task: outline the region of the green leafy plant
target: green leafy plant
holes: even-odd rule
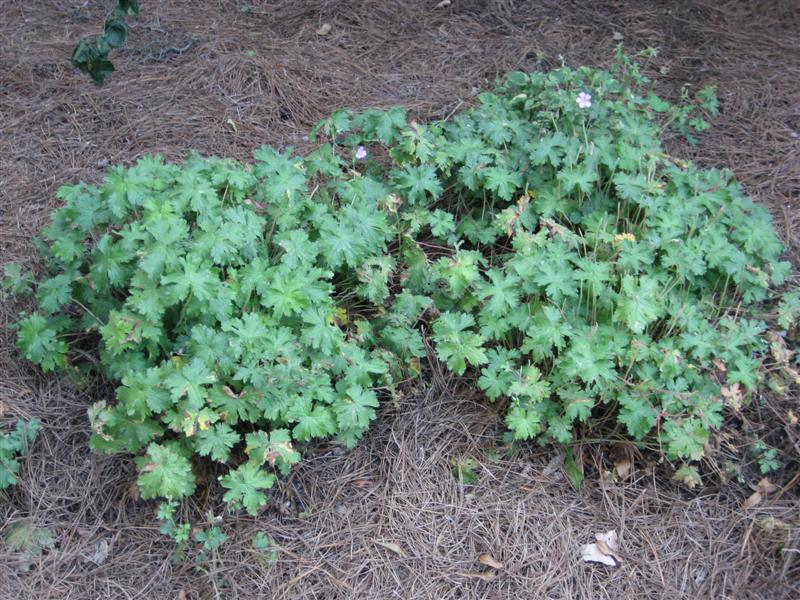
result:
[[[212,527],[195,531],[194,535],[195,541],[202,544],[202,546],[196,557],[196,562],[203,562],[209,559],[210,555],[216,558],[216,552],[219,547],[228,540],[228,535],[223,532],[217,525]]]
[[[125,19],[126,17],[138,15],[139,11],[138,0],[115,0],[113,7],[106,18],[102,35],[82,38],[75,48],[71,60],[72,65],[90,76],[96,85],[103,85],[112,74],[115,67],[108,57],[111,50],[120,48],[126,44],[128,36],[128,26]]]
[[[259,561],[263,566],[268,567],[276,563],[279,557],[278,545],[275,540],[264,532],[259,532],[254,536],[252,541],[254,549],[256,550]]]
[[[679,106],[655,96],[635,61],[618,51],[614,71],[564,67],[548,73],[510,73],[495,92],[478,95],[478,105],[443,121],[397,129],[392,117],[338,112],[316,129],[347,146],[385,147],[392,164],[371,167],[394,184],[398,211],[410,237],[400,251],[405,291],[429,299],[437,316],[430,325],[437,355],[458,375],[478,370],[477,383],[490,399],[508,399],[507,423],[514,438],[571,442],[577,429],[611,413],[629,437],[664,450],[669,458],[694,460],[702,457],[712,429],[723,425],[723,385],[753,391],[761,380],[760,365],[767,348],[757,305],[788,278],[790,264],[779,260],[782,250],[768,212],[745,195],[729,170],[703,170],[665,153],[660,141],[670,127],[687,136],[708,128],[703,116],[716,114],[717,102],[711,87],[699,91],[693,104],[685,92]],[[795,312],[796,299],[789,295],[780,306],[785,321]]]
[[[93,430],[92,447],[99,452],[136,452],[141,498],[164,498],[168,504],[161,519],[166,530],[185,540],[187,532],[170,523],[175,502],[195,492],[197,465],[210,461],[230,467],[219,479],[231,508],[242,507],[254,515],[266,502],[265,491],[300,458],[296,443],[333,436],[352,447],[374,418],[381,390],[390,390],[403,375],[403,367],[423,354],[421,336],[413,327],[413,310],[394,311],[387,289],[396,269],[387,251],[398,219],[378,203],[389,191],[381,182],[346,171],[346,161],[327,147],[304,159],[265,147],[256,151],[253,165],[192,155],[182,166],[167,164],[159,157],[144,158],[130,168],[114,167],[101,187],[63,186],[57,195],[65,202],[44,230],[40,246],[49,274],[36,285],[37,310],[18,321],[18,345],[23,355],[45,369],[95,369],[118,385],[114,403],[98,402],[89,411]],[[337,177],[320,178],[321,172],[337,173]]]
[[[17,483],[17,476],[20,465],[17,459],[19,455],[27,452],[29,445],[33,443],[38,432],[40,424],[38,420],[32,419],[27,422],[20,419],[16,423],[14,430],[0,435],[0,489],[6,488]]]
[[[21,566],[24,571],[30,567],[30,562],[33,558],[41,556],[45,552],[55,547],[55,538],[50,528],[38,527],[31,521],[27,519],[17,521],[10,525],[4,538],[4,542],[9,549],[19,554],[22,561]]]
[[[479,479],[479,475],[477,471],[480,465],[474,457],[466,457],[462,459],[458,459],[454,458],[451,460],[453,477],[460,483],[466,485],[471,485],[476,483]]]
[[[2,291],[0,298],[4,299],[9,296],[23,296],[27,295],[31,292],[34,281],[32,274],[23,270],[19,264],[15,263],[8,263],[3,267],[4,275],[0,283],[0,288]]]
[[[790,274],[768,212],[745,195],[728,170],[704,170],[667,154],[660,143],[667,129],[703,131],[702,117],[717,110],[711,89],[676,107],[652,94],[637,64],[619,51],[614,71],[563,67],[548,73],[510,73],[494,92],[478,95],[477,105],[441,122],[409,123],[404,109],[335,112],[310,131],[319,148],[304,158],[266,147],[256,150],[252,164],[192,155],[180,166],[149,156],[128,167],[112,167],[101,186],[71,185],[58,190],[63,203],[38,243],[48,272],[36,285],[37,309],[17,323],[20,353],[45,369],[95,369],[118,386],[114,402],[99,402],[90,410],[95,450],[135,452],[142,498],[164,498],[159,515],[164,532],[186,544],[190,531],[174,520],[179,501],[198,488],[197,470],[218,462],[226,502],[255,514],[267,503],[266,491],[300,459],[298,443],[333,436],[352,446],[369,426],[381,397],[408,373],[420,373],[425,347],[419,330],[430,333],[436,354],[458,376],[473,376],[488,398],[505,402],[511,438],[569,443],[601,418],[638,442],[663,451],[669,459],[696,460],[703,456],[712,430],[723,425],[723,386],[752,392],[760,382],[766,325],[757,309]],[[796,316],[797,298],[787,295],[779,309],[787,323]]]
[[[777,458],[777,450],[768,446],[767,444],[760,440],[758,440],[753,444],[753,449],[761,474],[767,474],[779,470],[781,465]]]

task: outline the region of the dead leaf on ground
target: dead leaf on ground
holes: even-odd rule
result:
[[[541,476],[547,478],[551,477],[554,474],[563,466],[565,459],[565,454],[562,452],[556,452],[541,472]],[[525,469],[529,469],[532,465],[526,465]]]
[[[479,572],[457,572],[456,575],[469,578],[475,578],[480,579],[487,582],[493,581],[497,576],[497,571],[488,571],[483,573]]]
[[[370,488],[374,486],[374,481],[367,479],[355,479],[350,482],[351,485],[358,488]]]
[[[397,554],[402,557],[405,557],[406,555],[402,548],[397,544],[393,542],[388,542],[377,540],[373,540],[373,544],[374,543],[387,549]]]
[[[726,402],[725,403],[738,415],[741,411],[743,397],[743,393],[740,385],[738,382],[728,386],[721,386],[721,393]]]
[[[770,481],[768,477],[764,477],[754,486],[750,486],[753,490],[762,494],[763,495],[767,495],[775,492],[778,488],[778,486]]]
[[[793,368],[787,366],[783,366],[783,372],[793,380],[795,384],[800,384],[800,372]]]
[[[138,484],[135,479],[128,488],[128,492],[134,501],[138,501],[140,496],[139,495],[139,488]]]
[[[329,34],[332,28],[332,26],[328,23],[324,23],[316,30],[316,34],[321,36],[325,36]]]
[[[99,565],[103,564],[109,556],[109,543],[107,539],[101,539],[93,545],[89,553],[84,554],[84,562],[90,562]]]
[[[603,534],[596,534],[596,542],[599,549],[604,553],[612,557],[621,563],[622,559],[617,552],[619,551],[618,537],[616,531],[612,530]]]
[[[727,372],[727,368],[725,363],[720,359],[716,358],[712,360],[712,363],[720,372],[725,373]]]
[[[615,464],[615,469],[617,474],[621,479],[625,479],[630,474],[632,469],[632,464],[629,458],[624,458],[619,460]]]
[[[695,468],[690,466],[683,466],[675,472],[671,480],[679,481],[691,489],[703,484],[699,474]]]
[[[770,343],[771,352],[776,362],[784,366],[787,366],[794,356],[795,352],[788,348],[783,338],[773,332],[768,332],[767,338]]]
[[[479,562],[484,565],[491,567],[498,570],[503,569],[503,564],[495,559],[491,554],[485,553],[479,556]]]
[[[451,5],[451,0],[442,0],[435,6],[436,9],[441,8]]]
[[[595,535],[596,539],[595,543],[584,545],[581,550],[581,559],[585,562],[594,562],[604,564],[608,566],[616,567],[622,559],[618,553],[618,537],[615,529],[604,533],[599,533]]]
[[[743,506],[745,510],[753,508],[761,502],[762,498],[762,494],[759,492],[754,492],[744,501]]]
[[[767,516],[756,519],[756,524],[767,532],[778,531],[790,532],[793,528],[790,524],[771,516]]]

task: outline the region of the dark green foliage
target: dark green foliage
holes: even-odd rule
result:
[[[81,39],[73,52],[71,63],[76,67],[90,76],[96,85],[101,86],[114,73],[114,66],[108,57],[110,50],[121,48],[126,44],[128,36],[128,27],[124,17],[138,15],[139,9],[137,0],[116,0],[114,5],[104,24],[104,29],[101,35]]]
[[[300,458],[292,444],[333,435],[353,446],[375,416],[379,387],[391,388],[405,366],[425,353],[411,317],[391,309],[389,288],[396,277],[395,261],[386,251],[399,223],[397,217],[379,206],[365,179],[341,171],[338,180],[314,180],[310,161],[262,147],[252,166],[215,158],[192,156],[181,166],[164,163],[160,157],[143,158],[130,168],[111,168],[102,187],[80,185],[61,188],[58,196],[66,202],[43,231],[48,275],[37,283],[38,310],[18,322],[18,344],[22,353],[45,370],[72,368],[82,355],[70,355],[70,346],[99,341],[100,371],[119,384],[113,405],[98,403],[90,412],[95,450],[145,452],[138,461],[142,496],[175,500],[194,492],[196,485],[192,465],[195,454],[231,466],[231,472],[221,478],[229,502],[255,512],[264,502],[263,490],[273,484],[272,468],[284,472]],[[387,350],[380,341],[385,330],[404,343]],[[22,274],[11,268],[9,277],[19,280]],[[335,170],[335,156],[325,168]]]
[[[19,469],[18,455],[25,453],[36,437],[40,425],[37,420],[24,421],[18,420],[13,431],[6,433],[0,433],[0,490],[4,489],[17,483],[17,476]]]
[[[70,349],[97,342],[100,370],[118,384],[116,402],[91,409],[95,450],[137,452],[143,497],[165,497],[164,530],[188,537],[171,519],[176,500],[195,491],[198,457],[228,466],[221,479],[227,501],[254,514],[266,503],[265,491],[300,458],[295,443],[332,436],[353,446],[374,417],[382,389],[390,389],[426,355],[420,329],[431,336],[436,353],[456,375],[472,374],[489,399],[508,398],[507,423],[513,437],[571,442],[578,427],[590,428],[597,417],[613,417],[632,439],[661,448],[669,458],[701,458],[712,430],[722,425],[722,385],[752,390],[759,384],[765,326],[754,310],[790,272],[767,211],[746,197],[729,171],[703,170],[667,155],[661,145],[664,128],[674,125],[685,132],[705,128],[697,105],[673,106],[649,93],[636,65],[620,54],[617,72],[563,68],[547,73],[511,73],[495,92],[479,95],[478,104],[444,122],[407,124],[405,110],[337,111],[311,131],[327,141],[305,158],[266,147],[256,150],[253,164],[195,156],[176,166],[153,156],[109,171],[102,186],[68,185],[58,192],[64,204],[43,232],[42,252],[50,272],[35,289],[39,309],[18,322],[18,345],[23,354],[46,370],[76,367],[82,355]],[[788,295],[779,307],[781,323],[788,327],[799,312],[797,295]],[[25,290],[29,282],[12,267],[5,288]],[[712,91],[704,89],[697,97],[704,111],[717,110]]]
[[[673,126],[687,136],[708,126],[700,113],[716,114],[716,99],[711,88],[697,93],[697,104],[672,105],[650,92],[635,63],[619,52],[616,72],[562,68],[549,73],[511,73],[495,92],[480,94],[478,105],[443,122],[407,126],[387,142],[363,125],[363,116],[337,112],[336,119],[317,128],[352,148],[378,139],[387,145],[393,161],[388,169],[374,170],[393,185],[408,236],[434,244],[407,244],[399,253],[409,291],[430,299],[441,314],[430,324],[437,355],[459,376],[472,367],[481,372],[477,382],[490,399],[510,397],[508,425],[517,440],[535,436],[569,443],[575,427],[611,410],[632,438],[645,442],[653,433],[670,458],[696,459],[702,455],[710,430],[722,424],[721,385],[739,383],[748,391],[759,385],[764,325],[750,312],[787,278],[788,263],[778,262],[782,249],[767,211],[745,195],[728,170],[703,170],[667,155],[660,144],[664,129]],[[781,317],[787,324],[798,301],[791,295],[780,305]]]

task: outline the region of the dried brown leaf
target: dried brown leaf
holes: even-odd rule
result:
[[[89,553],[84,555],[84,562],[90,562],[99,565],[103,564],[109,556],[109,543],[107,539],[102,539],[94,543]]]
[[[793,368],[786,366],[783,367],[783,372],[793,380],[795,384],[800,384],[800,372]]]
[[[762,494],[763,495],[767,495],[775,492],[778,488],[778,486],[770,481],[768,477],[764,477],[754,486],[751,486],[753,490]]]
[[[753,508],[761,502],[762,498],[762,494],[759,492],[754,492],[745,500],[742,507],[746,510]]]
[[[479,556],[479,562],[484,565],[491,567],[498,570],[503,569],[503,564],[495,559],[491,554],[485,553]]]
[[[619,548],[618,537],[615,529],[602,534],[596,534],[596,542],[600,550],[620,561],[622,560],[618,553]]]
[[[622,458],[615,463],[615,469],[617,474],[621,479],[625,479],[631,473],[632,469],[632,464],[629,458]]]
[[[743,399],[743,395],[740,384],[738,382],[728,386],[721,386],[721,394],[725,400],[725,404],[728,406],[738,415],[741,411],[742,403]]]
[[[369,479],[361,478],[363,479],[356,479],[351,481],[350,484],[358,488],[370,488],[375,485],[373,481]]]
[[[595,562],[614,567],[623,560],[618,552],[619,548],[617,532],[614,529],[605,533],[601,533],[595,534],[596,542],[582,547],[581,552],[581,559],[585,562]]]
[[[387,549],[397,554],[402,557],[406,557],[406,554],[403,550],[397,543],[391,542],[387,542],[379,540],[373,540],[373,544],[374,543]]]
[[[617,567],[617,562],[613,557],[606,554],[601,551],[596,543],[592,543],[582,547],[581,552],[581,559],[585,562],[591,562],[603,564],[608,566]]]
[[[776,362],[785,366],[793,359],[795,353],[787,347],[785,340],[774,332],[768,332],[767,337],[769,342],[772,355]]]
[[[697,486],[703,484],[699,474],[695,468],[691,466],[685,465],[677,470],[671,480],[679,481],[691,489],[693,489]]]

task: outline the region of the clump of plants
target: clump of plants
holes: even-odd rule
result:
[[[404,204],[400,211],[407,236],[429,243],[408,242],[402,249],[404,290],[430,299],[441,314],[429,323],[437,355],[458,375],[473,367],[488,399],[508,398],[507,424],[514,438],[572,442],[577,426],[611,414],[630,437],[662,449],[670,459],[700,459],[711,430],[722,425],[723,387],[754,391],[761,377],[759,367],[767,347],[757,305],[769,295],[770,286],[784,284],[791,265],[779,260],[782,249],[768,212],[745,195],[729,170],[704,170],[667,154],[660,143],[668,127],[686,133],[707,128],[702,112],[715,114],[718,106],[712,89],[701,90],[694,105],[673,106],[646,90],[647,79],[620,52],[616,72],[562,68],[549,73],[510,73],[494,93],[480,94],[478,106],[443,122],[410,126],[389,149],[393,167],[381,176],[393,183]],[[382,142],[380,132],[362,128],[351,143]]]
[[[40,425],[38,421],[34,419],[27,421],[21,419],[16,422],[14,430],[4,433],[0,433],[0,490],[10,487],[18,482],[17,477],[20,468],[19,455],[26,453],[36,437]]]
[[[323,144],[306,158],[262,147],[251,164],[193,155],[180,166],[153,157],[110,170],[102,186],[72,185],[58,191],[64,204],[44,231],[40,247],[48,272],[37,284],[37,309],[18,323],[19,349],[45,370],[93,368],[118,385],[114,395],[91,408],[94,449],[136,453],[142,497],[165,497],[162,520],[169,525],[176,500],[195,492],[197,466],[211,460],[228,471],[220,477],[227,502],[257,513],[275,476],[300,459],[296,443],[333,436],[352,446],[368,427],[380,400],[406,375],[419,373],[426,334],[440,359],[457,375],[471,374],[489,399],[508,401],[507,423],[514,440],[535,438],[566,443],[597,420],[613,418],[630,438],[662,450],[671,459],[700,459],[711,431],[722,424],[723,386],[756,389],[765,344],[757,307],[790,273],[767,211],[746,196],[729,171],[704,170],[667,154],[660,143],[669,127],[686,134],[708,127],[701,114],[717,112],[713,90],[701,90],[694,102],[675,107],[651,93],[637,66],[620,53],[614,70],[560,68],[548,73],[510,73],[494,92],[479,95],[477,105],[441,122],[409,123],[402,109],[335,112],[311,131]]]
[[[50,274],[40,280],[36,291],[37,311],[18,322],[19,350],[45,370],[94,368],[117,385],[115,397],[99,401],[90,410],[93,449],[104,452],[126,451],[137,454],[141,497],[174,500],[192,494],[197,486],[193,466],[202,460],[229,465],[229,472],[220,478],[228,502],[254,513],[266,502],[263,491],[274,484],[274,470],[285,472],[300,459],[295,443],[332,436],[352,446],[374,417],[379,395],[401,378],[404,366],[422,354],[420,334],[411,328],[416,307],[401,297],[389,299],[388,278],[395,261],[387,250],[393,234],[392,216],[378,202],[389,190],[360,177],[323,178],[324,170],[346,172],[346,161],[326,150],[304,159],[264,147],[256,152],[253,165],[192,155],[182,166],[167,164],[158,157],[143,158],[130,168],[114,167],[99,188],[82,184],[60,188],[59,197],[65,202],[42,233],[41,252]]]

